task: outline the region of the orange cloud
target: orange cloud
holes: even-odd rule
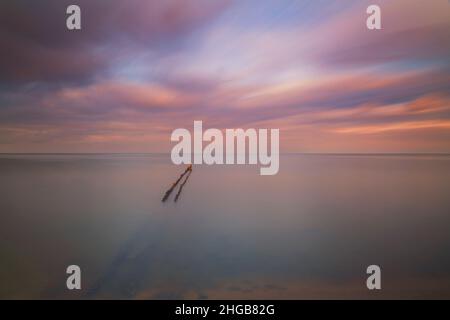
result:
[[[433,121],[424,121],[406,122],[402,122],[390,124],[382,124],[370,126],[358,126],[346,128],[338,129],[334,130],[334,132],[341,133],[371,134],[389,131],[407,131],[419,129],[450,129],[450,121],[446,120],[443,121],[435,120]]]

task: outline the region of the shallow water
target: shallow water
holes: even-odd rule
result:
[[[230,298],[450,298],[450,155],[281,155],[279,173],[274,176],[260,176],[258,166],[195,166],[177,202],[173,202],[176,189],[166,203],[161,202],[164,193],[186,168],[171,164],[169,154],[78,155],[5,155],[0,155],[0,298]],[[374,292],[366,289],[366,267],[372,264],[380,265],[382,270],[382,291]],[[82,291],[66,290],[66,267],[72,263],[82,268]]]

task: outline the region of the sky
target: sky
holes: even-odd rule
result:
[[[202,120],[204,128],[279,128],[281,152],[450,152],[450,3],[446,0],[339,0],[293,1],[172,0],[160,1],[132,0],[39,0],[6,0],[0,2],[0,152],[169,152],[173,146],[169,134],[178,127],[193,130],[193,120]],[[70,31],[66,28],[66,7],[77,3],[81,9],[82,30]],[[366,9],[372,3],[381,7],[382,30],[366,29]]]

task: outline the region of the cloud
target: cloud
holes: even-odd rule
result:
[[[83,28],[82,32],[69,32],[65,27],[65,9],[70,1],[29,1],[0,2],[0,151],[166,151],[170,149],[169,134],[174,128],[191,127],[193,120],[203,120],[206,127],[226,128],[247,127],[277,127],[281,129],[282,151],[355,151],[373,148],[380,150],[449,150],[448,136],[450,78],[449,13],[446,3],[435,1],[424,6],[420,1],[381,1],[383,30],[371,32],[365,26],[367,1],[349,1],[344,10],[337,4],[329,7],[321,14],[323,8],[314,5],[303,12],[301,2],[286,7],[278,2],[266,2],[260,12],[253,12],[251,5],[228,1],[207,1],[81,0]]]
[[[419,1],[397,0],[399,1],[380,1],[376,3],[381,7],[382,30],[368,30],[365,25],[367,15],[363,14],[370,1],[363,1],[357,4],[353,9],[337,15],[314,31],[314,36],[317,40],[313,42],[310,58],[320,63],[328,68],[333,67],[349,68],[398,62],[405,63],[417,62],[440,63],[448,66],[450,53],[450,12],[446,1],[435,1],[429,2],[425,5]],[[321,39],[327,39],[325,44]]]
[[[155,1],[131,0],[127,1],[111,0],[102,0],[96,1],[82,0],[76,1],[82,11],[82,31],[67,31],[65,21],[66,17],[65,10],[73,2],[66,0],[59,1],[43,0],[38,2],[23,0],[0,2],[0,72],[0,85],[7,85],[40,82],[56,82],[83,83],[106,73],[116,59],[127,57],[133,53],[128,51],[134,47],[157,51],[173,50],[186,37],[222,11],[229,1],[183,1],[179,0]]]

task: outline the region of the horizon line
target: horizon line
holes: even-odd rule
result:
[[[280,152],[279,155],[449,155],[450,157],[450,152]],[[170,152],[0,152],[0,155],[166,155],[170,155]]]

